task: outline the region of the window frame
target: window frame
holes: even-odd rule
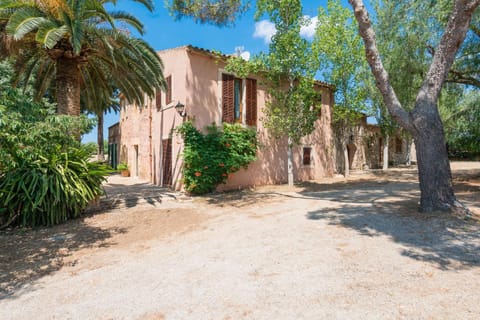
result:
[[[311,167],[313,164],[313,157],[312,155],[313,147],[309,145],[306,145],[302,147],[302,165],[305,167]],[[306,162],[306,159],[308,159],[308,163],[304,163]],[[308,149],[308,153],[304,152]],[[306,158],[306,154],[308,154],[308,155]]]
[[[258,121],[257,117],[258,109],[258,92],[257,79],[251,78],[237,78],[234,74],[226,72],[225,70],[219,68],[219,104],[221,117],[220,119],[220,123],[238,123],[247,126],[256,126]],[[225,112],[227,104],[233,104],[233,106],[227,106],[229,108],[234,108]],[[227,81],[232,81],[231,87],[225,83]]]

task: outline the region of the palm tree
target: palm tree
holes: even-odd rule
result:
[[[82,106],[82,110],[95,115],[97,118],[97,143],[98,147],[97,156],[98,161],[105,161],[104,152],[104,136],[103,132],[104,126],[104,114],[107,112],[114,112],[116,113],[120,111],[120,91],[111,84],[106,91],[105,91],[98,87],[83,91],[81,98]],[[111,78],[109,83],[113,83]]]
[[[18,73],[27,84],[31,78],[35,78],[34,83],[38,97],[43,96],[51,87],[51,94],[57,97],[58,114],[79,115],[81,108],[80,98],[82,89],[108,92],[111,84],[109,80],[121,91],[128,101],[140,104],[144,104],[144,92],[149,96],[155,95],[155,88],[165,88],[162,62],[153,49],[143,40],[132,36],[123,29],[116,28],[120,23],[143,34],[143,24],[129,13],[119,11],[113,12],[105,10],[105,4],[111,3],[115,6],[116,0],[0,0],[0,30],[3,34],[0,38],[0,45],[9,44],[8,55],[13,56],[19,69]],[[144,5],[149,11],[153,10],[153,0],[132,0]]]

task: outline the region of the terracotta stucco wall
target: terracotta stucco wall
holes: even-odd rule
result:
[[[161,176],[161,140],[172,137],[172,147],[173,187],[177,189],[181,188],[182,144],[181,137],[171,131],[185,120],[180,117],[173,107],[178,101],[186,106],[187,118],[193,120],[196,127],[201,129],[213,123],[221,126],[221,77],[224,67],[224,63],[207,54],[185,47],[158,52],[164,63],[164,75],[172,77],[172,104],[165,104],[165,94],[162,94],[162,108],[157,108],[154,100],[148,99],[145,106],[136,106],[129,104],[122,108],[120,122],[122,141],[121,154],[131,167],[132,176],[136,173],[136,164],[138,163],[138,177],[159,183]],[[220,186],[220,190],[249,186],[282,183],[286,181],[286,141],[272,139],[260,120],[263,116],[263,110],[266,100],[266,91],[259,78],[251,76],[257,79],[257,134],[262,147],[258,152],[258,159],[246,169],[232,175],[226,185]],[[322,107],[321,118],[317,121],[315,132],[302,140],[302,145],[294,148],[294,168],[296,180],[319,179],[333,174],[333,147],[331,121],[332,94],[329,88],[322,86]],[[302,153],[304,145],[312,148],[312,163],[309,167],[302,164]],[[136,149],[138,149],[138,161],[136,159]]]

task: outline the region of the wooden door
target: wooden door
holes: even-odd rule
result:
[[[162,165],[163,175],[163,186],[167,186],[171,187],[172,185],[172,140],[171,138],[169,139],[164,139],[162,143],[163,153]]]

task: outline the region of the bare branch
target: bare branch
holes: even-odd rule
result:
[[[383,65],[378,49],[376,45],[375,34],[370,21],[367,10],[365,8],[362,0],[348,0],[354,10],[354,14],[359,26],[359,32],[365,43],[366,57],[376,81],[377,86],[381,93],[388,109],[394,119],[405,129],[415,135],[415,128],[408,112],[403,108],[396,95],[393,88],[390,83],[388,74]]]

